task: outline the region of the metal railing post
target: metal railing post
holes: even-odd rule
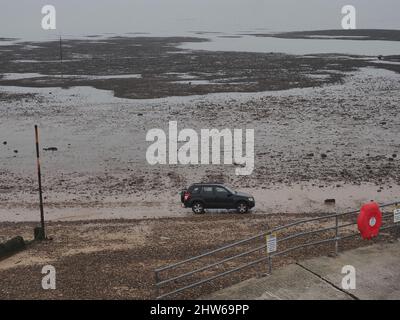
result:
[[[270,255],[268,257],[268,273],[269,275],[272,274],[272,259]]]
[[[335,219],[335,254],[338,255],[339,247],[338,249],[339,242],[338,244],[339,238],[339,225],[338,216],[336,216]]]

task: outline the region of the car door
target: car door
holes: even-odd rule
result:
[[[213,186],[203,186],[202,189],[201,197],[203,201],[206,208],[216,208],[216,201],[215,197],[214,188]]]
[[[234,207],[233,198],[231,193],[226,189],[222,187],[215,187],[216,201],[217,208],[221,208],[230,209]]]

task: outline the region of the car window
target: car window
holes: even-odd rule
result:
[[[229,194],[228,193],[228,192],[225,188],[219,187],[217,187],[215,188],[217,195],[221,196]]]
[[[192,193],[194,193],[195,194],[200,192],[200,187],[194,187],[191,192]]]
[[[203,187],[203,193],[213,193],[213,188],[211,187]]]

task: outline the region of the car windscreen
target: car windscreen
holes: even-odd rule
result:
[[[235,192],[237,191],[235,191],[230,188],[226,186],[223,187],[229,192],[233,194],[237,193]]]

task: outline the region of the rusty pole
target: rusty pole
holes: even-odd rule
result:
[[[44,218],[43,197],[42,190],[41,171],[40,164],[39,143],[39,136],[38,127],[39,126],[35,125],[35,136],[36,146],[37,166],[38,177],[39,191],[40,211],[41,225],[41,237],[43,240],[46,239],[45,226]]]
[[[63,79],[63,59],[62,44],[62,38],[60,34],[59,43],[60,59],[61,79]]]

